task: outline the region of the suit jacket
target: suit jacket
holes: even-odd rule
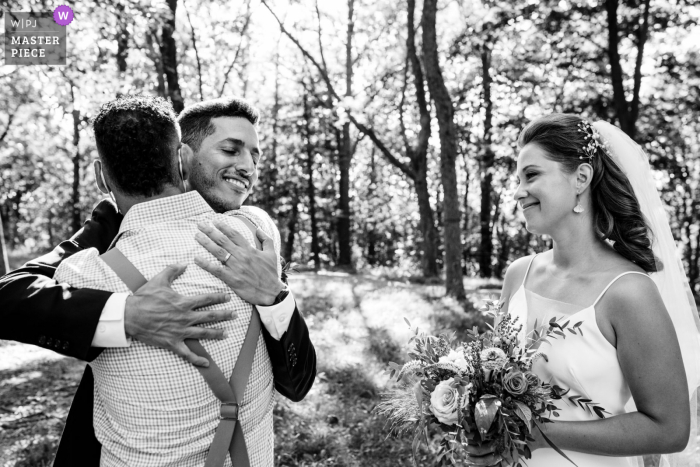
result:
[[[94,247],[104,253],[117,233],[122,217],[109,201],[102,201],[94,209],[91,217],[80,231],[69,240],[62,242],[51,252],[0,278],[0,338],[38,345],[89,362],[98,356],[102,349],[90,347],[103,308],[112,292],[87,289],[65,289],[51,279],[57,267],[63,259],[85,248]],[[296,308],[287,331],[278,342],[263,328],[263,334],[272,365],[276,391],[295,402],[301,400],[310,390],[316,375],[316,356],[304,319]],[[94,389],[92,371],[88,365],[79,386],[69,412],[54,463],[54,467],[99,465],[101,446],[95,437],[92,421]]]

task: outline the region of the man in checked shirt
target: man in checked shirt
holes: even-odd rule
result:
[[[255,126],[258,114],[243,101],[209,102],[182,114],[181,121],[189,116],[216,115],[232,105],[240,116],[211,118],[208,127],[183,135],[183,140],[209,156],[200,159],[188,144],[180,144],[179,129],[169,103],[156,97],[126,97],[104,105],[94,122],[99,159],[94,165],[100,190],[111,195],[124,216],[114,244],[149,281],[167,265],[190,262],[190,267],[172,284],[175,291],[185,295],[231,291],[226,283],[234,273],[219,262],[235,261],[223,248],[215,246],[210,238],[231,250],[226,238],[213,228],[212,221],[229,236],[239,236],[252,247],[271,242],[279,255],[279,234],[270,218],[260,209],[241,205],[256,179],[260,154]],[[196,368],[175,354],[134,340],[129,347],[105,349],[91,364],[95,377],[94,428],[102,447],[101,466],[203,465],[219,419],[219,403]],[[271,359],[263,339],[259,340],[239,416],[252,466],[273,466],[272,410],[274,397]],[[63,260],[54,278],[73,287],[128,292],[128,288],[92,247]],[[210,309],[234,309],[233,319],[205,325],[225,330],[226,339],[200,341],[227,377],[231,373],[250,321],[252,306],[234,294],[229,303],[214,305]],[[261,311],[261,318],[265,331],[278,339],[282,326]],[[154,144],[154,135],[169,135],[169,141],[160,147]],[[188,191],[194,185],[198,191]]]

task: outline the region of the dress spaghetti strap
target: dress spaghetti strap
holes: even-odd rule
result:
[[[529,273],[529,271],[535,258],[539,253],[536,253],[531,259],[526,270],[526,272],[521,283],[521,287],[524,287],[525,282],[527,277]]]
[[[620,274],[613,279],[612,280],[605,288],[600,294],[592,306],[595,307],[600,299],[601,299],[608,289],[620,278],[626,275],[631,274],[639,274],[649,278],[648,274],[636,271],[628,271]]]

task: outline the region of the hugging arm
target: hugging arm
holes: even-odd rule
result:
[[[262,251],[250,246],[243,236],[226,224],[216,221],[214,226],[205,225],[199,226],[203,233],[197,235],[197,240],[220,261],[211,262],[201,256],[195,259],[196,264],[217,277],[229,286],[242,298],[257,307],[261,315],[271,316],[274,312],[269,308],[275,297],[285,286],[278,274],[278,254],[275,250],[273,239],[258,228],[257,232],[258,240],[262,241]],[[266,319],[263,319],[262,331],[272,365],[275,387],[278,392],[289,399],[296,402],[304,398],[313,384],[316,374],[316,353],[310,338],[308,328],[290,293],[283,303],[274,306],[287,306],[293,311],[287,328],[278,336],[273,336],[267,328]],[[227,258],[226,265],[221,263]]]
[[[85,248],[94,247],[104,252],[117,232],[121,218],[110,202],[101,202],[93,211],[92,216],[72,238],[63,242],[47,254],[27,263],[22,267],[0,278],[0,338],[37,345],[82,360],[93,360],[102,349],[91,348],[91,344],[103,309],[112,293],[100,290],[68,288],[56,283],[52,278],[58,266],[62,260]]]

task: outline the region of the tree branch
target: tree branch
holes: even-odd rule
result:
[[[203,101],[202,78],[201,63],[197,47],[196,40],[195,32],[188,9],[184,0],[183,1],[183,6],[191,29],[193,46],[195,53],[198,71],[199,85],[200,101]]]
[[[250,8],[250,0],[248,0],[246,4],[246,15],[244,24],[241,30],[241,39],[239,43],[233,59],[230,65],[224,75],[224,81],[219,92],[219,97],[223,96],[224,91],[226,85],[228,81],[229,75],[233,68],[239,55],[243,45],[249,25],[251,17]]]
[[[374,142],[377,147],[392,165],[393,165],[403,172],[409,179],[414,180],[416,176],[409,166],[398,159],[392,153],[376,135],[373,129],[366,126],[357,121],[354,115],[348,114],[348,117],[358,130],[365,134]]]
[[[409,0],[407,19],[408,23],[407,46],[407,56],[411,63],[411,68],[413,72],[416,97],[420,116],[420,129],[418,137],[418,141],[414,150],[414,154],[423,156],[427,154],[431,132],[431,117],[428,109],[423,76],[422,67],[418,55],[415,43],[415,0]]]
[[[400,170],[408,177],[413,180],[415,175],[409,166],[396,158],[386,145],[379,139],[373,129],[368,127],[361,123],[346,109],[347,115],[349,119],[357,129],[368,136],[387,159],[389,162]],[[268,4],[266,0],[261,0],[261,2],[270,12],[278,23],[281,31],[284,34],[296,45],[304,57],[308,59],[314,66],[318,70],[320,75],[327,87],[329,92],[338,102],[342,100],[335,90],[328,74],[327,69],[323,67],[286,28]]]
[[[608,53],[611,69],[611,75],[613,91],[613,99],[617,115],[621,128],[627,133],[629,117],[628,115],[629,111],[627,104],[623,83],[623,74],[618,47],[619,41],[619,37],[617,16],[618,0],[606,0],[605,7],[607,11],[608,25]]]
[[[20,103],[15,109],[13,113],[8,114],[8,121],[4,131],[3,132],[1,136],[0,134],[0,144],[2,143],[7,136],[12,123],[18,111],[22,104]]]
[[[401,93],[401,99],[399,105],[399,119],[401,134],[405,149],[407,154],[412,158],[412,149],[409,143],[404,119],[404,102],[405,104],[408,76],[407,78],[409,64],[408,53],[406,59],[404,70],[403,83]]]
[[[634,83],[630,115],[633,126],[635,125],[639,114],[639,95],[642,77],[641,70],[643,59],[644,48],[648,37],[648,33],[650,9],[650,0],[646,0],[644,3],[644,9],[642,15],[642,21],[637,35],[638,43],[637,45],[638,51],[636,59],[634,75]]]
[[[324,70],[328,70],[323,51],[322,37],[321,20],[320,11],[318,7],[318,0],[315,3],[315,8],[317,17],[318,27],[318,40],[319,50],[321,58],[321,62],[323,65]]]

